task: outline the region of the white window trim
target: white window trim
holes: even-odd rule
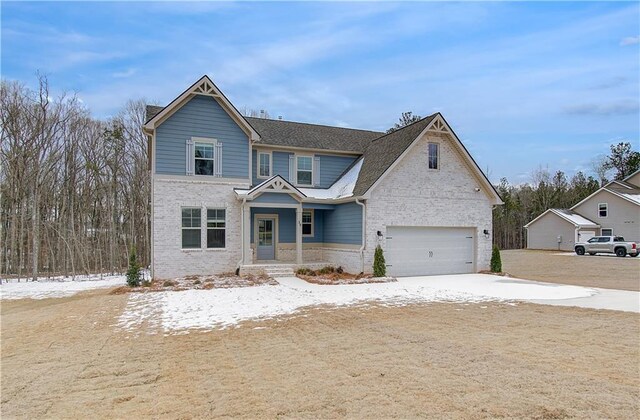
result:
[[[180,206],[180,224],[181,228],[180,239],[180,247],[182,251],[193,251],[202,250],[202,208],[198,206]],[[200,209],[200,227],[186,227],[182,226],[182,209]],[[194,230],[197,229],[200,231],[200,247],[190,248],[183,248],[182,232],[186,229]]]
[[[267,152],[262,151],[258,151],[257,153],[256,174],[258,179],[267,179],[271,177],[273,173],[273,158],[272,153],[271,151]],[[268,155],[269,157],[269,174],[266,176],[260,175],[260,156],[263,155]]]
[[[311,214],[311,223],[310,221],[311,229],[311,233],[309,234],[302,234],[303,237],[314,237],[315,229],[315,214],[314,209],[303,209],[303,213],[306,212],[310,212]],[[303,226],[306,223],[302,223]]]
[[[613,228],[601,228],[601,234],[600,236],[614,236],[614,232]],[[602,232],[603,231],[605,230],[610,230],[611,232],[610,234],[606,235]]]
[[[427,144],[427,169],[430,171],[439,171],[441,167],[441,145],[439,142],[429,141]],[[437,146],[437,162],[436,160],[437,167],[435,168],[429,168],[429,163],[431,156],[429,149],[429,145],[433,144]]]
[[[314,184],[315,160],[315,155],[299,154],[294,154],[295,169],[294,173],[295,175],[295,179],[293,185],[297,186],[309,188],[313,188]],[[311,184],[298,184],[298,157],[306,157],[311,159],[311,170],[310,168],[311,176]],[[308,170],[303,170],[306,172]]]
[[[608,218],[608,203],[598,203],[597,212],[598,219],[599,218]],[[601,216],[600,213],[600,206],[603,205],[605,206],[606,216]]]
[[[218,159],[216,147],[218,144],[218,140],[214,138],[192,137],[191,139],[193,143],[193,176],[200,178],[209,179],[216,176],[216,170],[218,163],[219,165]],[[195,165],[196,155],[195,157],[196,149],[196,143],[207,143],[212,144],[214,149],[213,158],[213,175],[200,175],[195,173]]]
[[[204,225],[205,231],[205,240],[203,248],[210,251],[219,250],[226,250],[228,242],[228,231],[227,233],[228,227],[227,216],[228,210],[224,207],[205,207],[205,221]],[[224,231],[225,230],[225,247],[208,247],[208,229],[216,230],[220,230],[223,228],[218,228],[212,227],[211,229],[208,225],[208,210],[225,210],[224,224],[225,223]]]

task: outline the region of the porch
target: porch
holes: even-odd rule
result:
[[[311,267],[320,268],[327,265],[341,265],[343,258],[335,258],[336,253],[356,253],[359,259],[361,253],[363,213],[361,205],[351,202],[336,203],[311,201],[286,181],[277,177],[251,190],[237,191],[238,199],[242,199],[242,261],[240,265],[241,272],[256,272],[274,269],[286,269],[291,271],[299,267]],[[350,254],[350,262],[354,259]]]

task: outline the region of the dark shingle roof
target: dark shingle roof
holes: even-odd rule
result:
[[[245,118],[260,135],[262,144],[290,147],[346,151],[362,153],[373,139],[380,137],[384,133],[371,131],[295,122],[251,117]]]
[[[161,106],[150,105],[146,105],[146,122],[147,122],[155,116],[161,111],[165,108]]]
[[[363,195],[398,158],[430,123],[434,119],[437,114],[433,114],[405,127],[371,141],[363,155],[364,161],[352,195],[356,196]]]

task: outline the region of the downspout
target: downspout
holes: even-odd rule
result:
[[[362,242],[359,251],[361,262],[361,272],[365,273],[364,272],[364,252],[366,240],[366,208],[365,204],[359,201],[361,199],[356,198],[355,202],[362,207]]]
[[[244,214],[246,202],[246,198],[243,198],[242,204],[241,207],[241,260],[238,262],[237,267],[237,274],[239,274],[239,271],[241,266],[244,262],[245,253],[244,238],[244,232],[245,228],[244,223]]]

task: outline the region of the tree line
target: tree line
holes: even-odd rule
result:
[[[511,185],[506,178],[502,178],[496,189],[505,204],[495,207],[493,213],[493,242],[501,249],[517,249],[526,247],[526,231],[523,226],[545,211],[550,208],[569,208],[598,190],[602,186],[609,182],[608,177],[612,175],[614,180],[622,180],[640,168],[640,152],[634,151],[629,142],[622,142],[610,146],[610,155],[594,158],[592,162],[592,170],[594,175],[587,175],[580,171],[569,179],[563,171],[550,172],[548,168],[539,168],[533,172],[530,182],[519,185]]]
[[[39,276],[122,272],[126,266],[129,247],[136,246],[143,265],[149,265],[150,243],[150,179],[147,167],[147,140],[141,129],[145,116],[145,103],[140,100],[127,102],[116,116],[103,121],[92,118],[89,111],[74,94],[52,98],[46,77],[39,76],[37,88],[30,89],[20,82],[2,80],[0,88],[1,160],[0,173],[0,275],[35,278]]]

